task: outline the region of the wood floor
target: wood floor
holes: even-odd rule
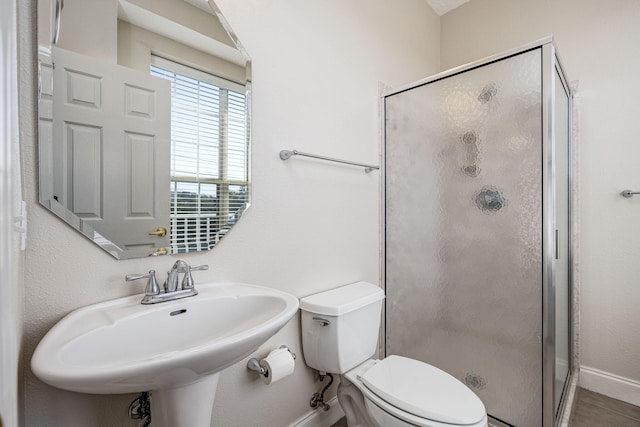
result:
[[[594,392],[579,388],[569,425],[571,427],[640,427],[640,407],[634,406],[629,404]]]
[[[346,418],[343,418],[331,426],[332,427],[348,427],[347,424]]]
[[[571,427],[640,427],[640,408],[618,400],[613,399],[603,395],[579,388],[577,394],[574,404],[573,411],[569,425]],[[331,427],[347,427],[346,419],[343,418]]]

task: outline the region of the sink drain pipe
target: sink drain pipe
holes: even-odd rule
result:
[[[143,392],[140,396],[133,400],[129,406],[128,412],[130,419],[137,419],[142,420],[137,427],[149,427],[151,424],[151,406],[150,401],[149,392]]]

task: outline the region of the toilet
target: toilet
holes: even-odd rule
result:
[[[434,366],[409,358],[393,355],[381,360],[370,359],[376,352],[384,292],[378,286],[364,282],[359,282],[305,297],[300,300],[303,351],[306,365],[323,373],[340,374],[341,380],[338,390],[338,400],[345,413],[349,427],[487,427],[487,418],[485,407],[479,398],[459,380]]]

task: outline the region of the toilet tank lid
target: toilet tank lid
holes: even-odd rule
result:
[[[370,304],[380,301],[385,298],[383,290],[376,285],[361,281],[327,291],[322,292],[305,297],[300,300],[300,309],[311,313],[320,314],[331,316],[339,316],[358,309]]]

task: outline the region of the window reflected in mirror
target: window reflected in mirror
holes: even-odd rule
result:
[[[171,223],[170,244],[173,253],[208,250],[218,243],[235,223],[246,207],[248,182],[247,155],[248,142],[246,89],[242,86],[207,73],[156,56],[152,58],[151,75],[171,81],[171,130],[170,219]]]

